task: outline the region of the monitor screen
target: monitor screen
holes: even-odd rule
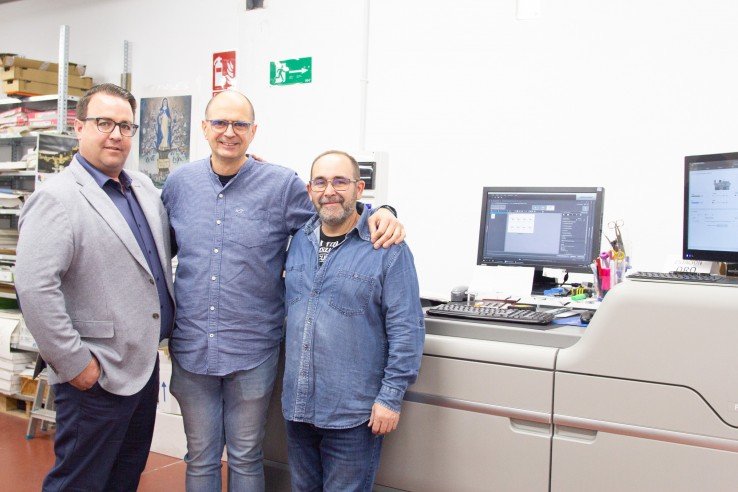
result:
[[[477,265],[509,265],[532,266],[541,271],[543,267],[557,268],[579,272],[591,272],[590,264],[599,253],[603,212],[604,188],[580,188],[546,187],[534,188],[484,187]]]
[[[727,153],[685,157],[684,221],[683,232],[683,259],[692,260],[738,262],[738,153]]]

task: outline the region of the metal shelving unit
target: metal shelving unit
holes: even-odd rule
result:
[[[55,95],[34,96],[22,99],[12,98],[0,100],[0,112],[19,107],[27,108],[36,111],[56,111],[56,134],[69,134],[71,129],[67,124],[67,108],[75,108],[80,98],[68,95],[68,73],[69,27],[63,24],[60,28],[59,39],[59,72],[58,83],[59,93]],[[55,422],[55,411],[52,392],[44,372],[39,377],[38,385],[33,401],[26,438],[32,439],[40,425],[44,428]],[[19,161],[29,150],[36,148],[39,132],[33,130],[27,135],[18,135],[0,136],[0,161]],[[35,185],[36,170],[0,170],[0,180],[10,178],[11,188],[33,191],[24,185],[24,180],[32,179]],[[0,219],[10,216],[10,227],[17,227],[19,209],[0,209]],[[15,262],[15,254],[0,254],[0,262]],[[0,298],[17,299],[15,292],[0,291]],[[29,351],[38,351],[35,347],[19,346],[12,348]]]
[[[0,135],[0,160],[19,161],[28,150],[35,148],[39,131],[31,131],[26,135]],[[8,102],[8,100],[0,100],[0,112],[17,107],[22,107],[38,111],[56,110],[60,96],[58,95],[46,95],[44,96],[33,96],[23,100]],[[74,96],[67,96],[67,108],[75,108],[79,98]],[[60,117],[58,115],[63,113],[57,113],[57,125],[60,121],[66,126],[66,116]],[[72,127],[65,127],[62,133],[67,134],[72,132]],[[11,150],[3,152],[2,147],[10,148]],[[62,114],[66,115],[66,111]]]

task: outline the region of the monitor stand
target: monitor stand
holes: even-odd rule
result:
[[[535,268],[533,280],[532,291],[532,295],[543,295],[544,291],[560,286],[557,282],[556,278],[544,276],[543,273],[543,269]],[[564,278],[565,282],[568,277],[567,273]]]

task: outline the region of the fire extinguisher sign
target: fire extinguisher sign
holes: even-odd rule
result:
[[[236,51],[223,52],[214,53],[212,62],[213,76],[212,81],[213,95],[228,89],[235,85],[236,71]]]

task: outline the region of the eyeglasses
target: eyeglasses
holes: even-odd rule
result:
[[[234,121],[218,119],[207,120],[213,129],[217,132],[225,132],[229,126],[232,126],[234,132],[240,134],[246,133],[253,124],[253,122],[239,121]]]
[[[317,178],[310,181],[311,187],[313,191],[319,192],[324,191],[327,187],[328,183],[330,183],[336,191],[346,191],[349,187],[351,183],[357,182],[360,180],[343,177],[335,177],[330,180],[323,178]]]
[[[125,121],[121,122],[116,122],[111,119],[102,117],[89,117],[81,120],[82,121],[95,121],[97,129],[102,133],[110,134],[114,131],[116,126],[118,127],[122,136],[133,137],[136,133],[139,126],[130,122]]]

